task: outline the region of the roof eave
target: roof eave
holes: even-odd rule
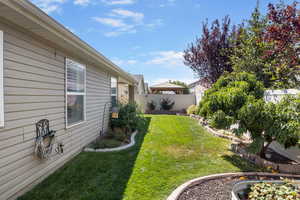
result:
[[[2,3],[19,14],[20,14],[35,23],[39,25],[48,31],[48,32],[63,40],[69,45],[92,58],[101,64],[109,70],[114,72],[121,76],[128,81],[133,84],[137,82],[134,77],[129,74],[113,63],[96,50],[89,45],[63,26],[53,19],[27,0],[2,0],[1,4]]]

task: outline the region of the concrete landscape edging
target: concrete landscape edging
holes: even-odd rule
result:
[[[232,176],[272,176],[285,177],[290,178],[288,177],[296,178],[300,178],[300,175],[284,174],[277,174],[261,172],[239,172],[235,173],[229,173],[215,174],[201,177],[197,178],[191,180],[186,182],[178,187],[168,196],[166,200],[178,200],[178,199],[183,192],[189,188],[202,182],[217,178],[224,178]]]
[[[134,131],[136,132],[133,132],[131,136],[131,140],[129,144],[122,146],[114,148],[97,149],[89,148],[84,148],[84,152],[112,152],[121,151],[129,148],[135,145],[136,141],[135,140],[135,136],[137,135],[138,131]]]

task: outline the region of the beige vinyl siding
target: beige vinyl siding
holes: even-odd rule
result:
[[[0,129],[0,199],[13,199],[40,181],[78,153],[87,144],[97,137],[101,129],[103,112],[105,103],[110,101],[110,78],[109,74],[101,69],[89,65],[88,61],[80,60],[79,62],[87,65],[86,72],[86,121],[81,124],[65,130],[65,56],[75,60],[77,59],[56,49],[41,38],[34,37],[12,25],[8,25],[0,21],[0,30],[4,30],[4,97],[5,119],[5,127]],[[41,162],[33,156],[35,140],[35,123],[44,118],[50,119],[50,128],[57,131],[57,141],[62,141],[64,145],[64,155],[53,155],[47,162]],[[106,125],[108,121],[108,112],[106,112]]]

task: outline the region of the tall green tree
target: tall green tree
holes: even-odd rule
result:
[[[240,33],[236,42],[235,48],[232,50],[232,54],[230,58],[234,71],[239,72],[243,71],[253,73],[257,76],[258,80],[262,81],[267,88],[289,88],[299,86],[300,82],[299,78],[300,76],[300,49],[295,47],[299,44],[300,32],[300,16],[297,4],[287,5],[281,3],[277,5],[269,4],[269,9],[266,16],[262,16],[257,5],[250,20],[248,20],[246,26],[240,29]]]
[[[295,87],[300,86],[300,50],[299,46],[300,34],[300,11],[298,8],[298,4],[299,3],[295,2],[290,5],[286,5],[282,2],[276,5],[270,4],[268,5],[269,11],[267,16],[268,18],[268,23],[264,39],[268,43],[272,44],[271,47],[265,54],[266,59],[270,59],[270,58],[274,60],[272,67],[272,78],[274,82],[274,86],[279,87]]]
[[[187,84],[181,81],[175,80],[176,81],[169,80],[169,84],[170,83],[181,86],[185,88],[183,92],[185,94],[190,94],[190,92]]]
[[[240,28],[238,36],[236,41],[233,41],[236,43],[235,47],[232,52],[230,59],[233,66],[234,71],[239,72],[245,72],[254,73],[258,79],[264,83],[265,87],[269,87],[272,85],[271,80],[271,74],[269,70],[272,64],[272,59],[268,59],[264,56],[266,51],[270,48],[270,44],[263,41],[265,31],[267,26],[267,18],[261,15],[258,3],[257,6],[252,14],[251,19],[246,22],[246,26]]]

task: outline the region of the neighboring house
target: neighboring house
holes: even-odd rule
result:
[[[204,84],[201,84],[201,81],[197,81],[195,82],[188,85],[188,86],[190,90],[190,91],[191,94],[195,94],[196,100],[196,104],[198,105],[204,95],[204,93],[207,89],[208,88],[202,85]]]
[[[148,84],[144,82],[144,76],[142,75],[134,75],[134,76],[136,79],[138,83],[136,87],[137,91],[136,90],[136,94],[140,95],[144,94],[148,94]]]
[[[0,127],[0,200],[14,199],[42,180],[80,152],[82,148],[96,138],[102,129],[102,119],[105,115],[105,129],[109,118],[109,113],[103,109],[109,106],[117,94],[116,85],[118,81],[129,85],[129,100],[133,100],[133,86],[137,83],[133,77],[118,67],[76,36],[26,0],[1,0],[0,7]],[[35,123],[42,119],[50,119],[50,129],[56,130],[57,140],[64,143],[64,155],[58,155],[54,153],[48,160],[41,161],[33,155],[35,144],[36,132]]]
[[[145,94],[149,94],[150,92],[149,84],[147,83],[145,83]]]

